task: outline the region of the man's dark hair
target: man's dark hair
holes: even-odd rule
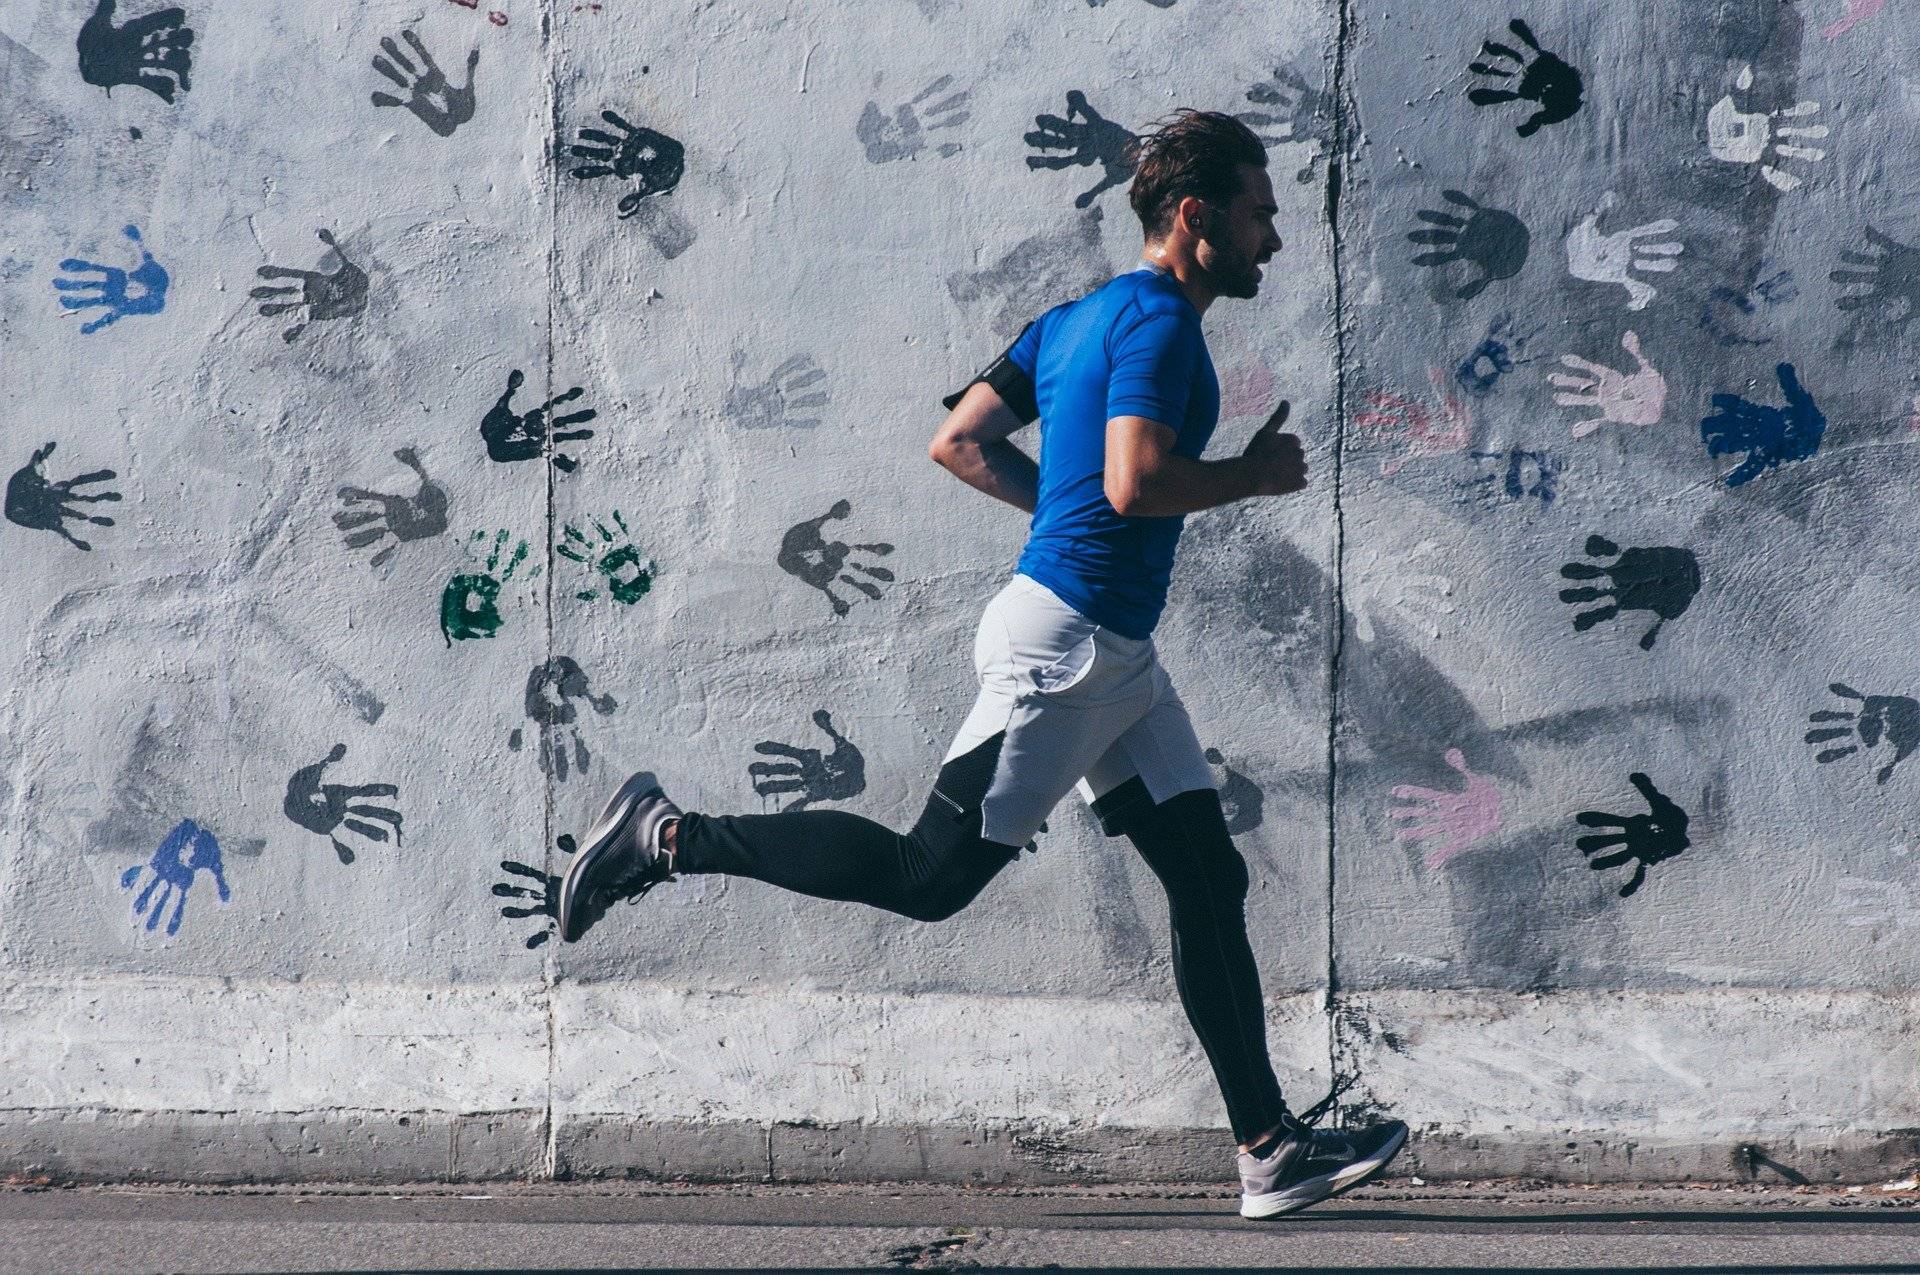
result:
[[[1242,191],[1238,165],[1267,166],[1266,149],[1249,127],[1236,117],[1224,113],[1183,108],[1133,141],[1130,148],[1136,167],[1128,196],[1149,240],[1168,234],[1180,200],[1190,195],[1224,207]]]

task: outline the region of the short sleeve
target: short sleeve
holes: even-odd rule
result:
[[[1111,374],[1107,392],[1106,419],[1129,414],[1158,421],[1178,431],[1185,419],[1193,383],[1204,347],[1198,324],[1179,314],[1142,314],[1133,324],[1115,332],[1111,346]]]

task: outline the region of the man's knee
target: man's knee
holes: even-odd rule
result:
[[[922,922],[939,922],[950,918],[968,906],[997,874],[1020,854],[1020,850],[973,837],[968,843],[950,843],[939,847],[936,870],[920,883],[902,908],[903,914]]]

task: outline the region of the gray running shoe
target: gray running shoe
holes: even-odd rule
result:
[[[640,896],[673,876],[673,856],[664,849],[663,825],[682,816],[682,810],[667,798],[652,772],[638,772],[619,788],[593,827],[582,838],[581,846],[561,883],[557,908],[561,938],[567,942],[577,941],[615,902]]]
[[[1244,1151],[1236,1157],[1243,1188],[1240,1214],[1247,1218],[1265,1218],[1291,1212],[1358,1187],[1378,1176],[1403,1147],[1409,1130],[1403,1121],[1390,1120],[1355,1130],[1320,1130],[1312,1127],[1353,1080],[1349,1078],[1337,1084],[1324,1099],[1299,1117],[1284,1112],[1282,1123],[1288,1136],[1264,1160]]]

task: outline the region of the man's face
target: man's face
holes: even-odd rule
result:
[[[1198,262],[1208,273],[1221,297],[1251,298],[1256,295],[1263,275],[1260,267],[1284,246],[1273,222],[1278,210],[1267,170],[1253,165],[1240,165],[1241,191],[1226,208],[1204,203],[1204,228],[1196,252]]]

